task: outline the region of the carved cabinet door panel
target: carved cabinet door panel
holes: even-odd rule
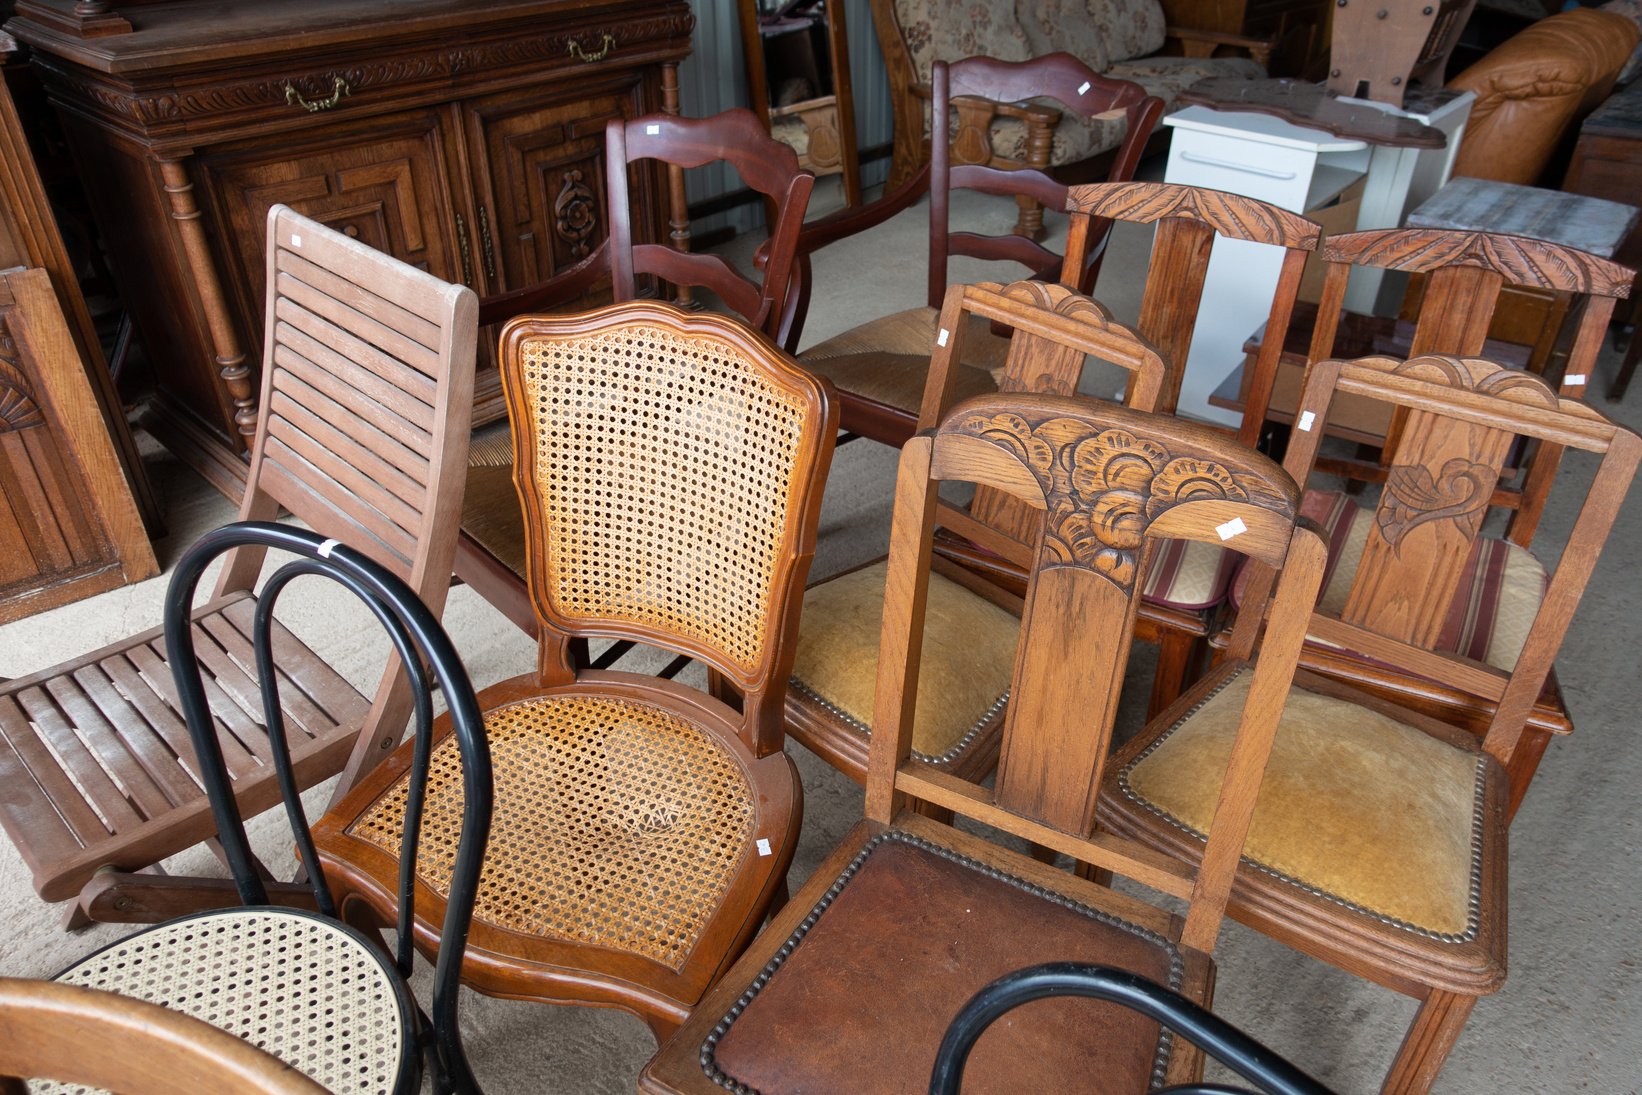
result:
[[[198,158],[199,169],[209,177],[203,191],[213,196],[220,221],[223,268],[231,285],[228,289],[242,313],[242,331],[261,332],[265,239],[268,208],[281,203],[328,226],[445,279],[482,288],[474,261],[472,232],[447,187],[445,165],[456,145],[447,114],[431,107],[348,124],[322,126],[306,136],[282,135],[203,151]]]
[[[0,623],[158,574],[158,567],[75,344],[45,270],[37,268],[0,273]]]
[[[606,235],[604,133],[610,119],[632,117],[641,112],[640,76],[635,72],[591,86],[575,86],[545,98],[538,89],[529,95],[510,93],[469,100],[461,104],[480,239],[479,255],[492,292],[527,286],[541,281],[585,258]],[[657,208],[652,194],[633,195],[640,208]]]

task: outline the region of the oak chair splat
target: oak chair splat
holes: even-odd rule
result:
[[[1199,425],[1093,401],[1042,395],[999,394],[967,400],[903,447],[899,470],[863,819],[645,1069],[641,1091],[707,1093],[725,1089],[898,1091],[925,1087],[942,1032],[968,997],[1001,973],[1051,957],[1116,965],[1157,981],[1202,1005],[1211,996],[1213,944],[1323,559],[1322,540],[1298,522],[1298,491],[1274,463]],[[1229,663],[1164,716],[1183,723],[1206,698],[1236,686],[1240,728],[1215,820],[1215,848],[1200,871],[1094,829],[1095,806],[1136,611],[1136,578],[1159,536],[1219,540],[1230,532],[1237,547],[1282,571],[1259,658],[1250,632]],[[1033,546],[996,787],[956,776],[915,756],[913,737],[941,482],[981,483],[1039,511],[1046,532]],[[1175,1042],[1155,1023],[1089,1003],[1039,1009],[1033,1022],[993,1031],[968,1064],[978,1089],[1054,1090],[1070,1075],[1100,1075],[1122,1090],[1186,1081],[1202,1071],[1199,1053]],[[928,806],[948,810],[1185,900],[1185,916],[1176,916],[917,813]]]
[[[1381,357],[1314,363],[1298,410],[1308,428],[1295,430],[1285,465],[1299,482],[1312,472],[1328,415],[1349,399],[1381,401],[1408,410],[1411,419],[1390,454],[1390,475],[1376,510],[1356,522],[1356,558],[1343,560],[1345,532],[1336,526],[1324,603],[1312,614],[1301,660],[1327,673],[1301,672],[1287,704],[1231,898],[1230,915],[1292,947],[1421,1001],[1386,1079],[1387,1093],[1429,1089],[1478,997],[1497,990],[1505,980],[1507,827],[1542,748],[1526,723],[1642,455],[1642,438],[1529,374],[1482,359],[1427,355],[1405,361]],[[1508,552],[1479,555],[1478,525],[1512,437],[1592,452],[1601,460],[1555,572],[1533,569],[1525,621],[1515,635],[1455,653],[1444,633],[1480,575]],[[1166,728],[1144,732],[1118,755],[1102,801],[1101,824],[1189,863],[1201,854],[1225,733],[1177,733]],[[1470,694],[1475,714],[1454,726],[1433,717],[1418,686],[1396,692],[1381,683],[1393,674],[1437,692]],[[1256,629],[1272,573],[1255,564],[1232,642]]]

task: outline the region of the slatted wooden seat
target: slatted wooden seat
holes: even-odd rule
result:
[[[260,421],[240,518],[269,521],[287,510],[316,531],[365,551],[409,582],[432,611],[441,611],[449,584],[468,441],[477,301],[470,290],[447,284],[278,205],[270,212],[267,248],[268,287]],[[77,916],[145,922],[234,900],[219,880],[175,878],[144,869],[213,835],[209,803],[200,787],[158,627],[64,664],[8,682],[0,690],[0,819],[31,870],[36,891],[47,900],[77,899]],[[390,662],[371,699],[364,696],[282,628],[275,643],[296,772],[306,787],[342,771],[344,786],[396,744],[408,716],[410,695],[397,662]],[[229,558],[211,601],[195,611],[195,637],[241,809],[249,816],[278,802],[248,639],[263,552],[245,548]]]

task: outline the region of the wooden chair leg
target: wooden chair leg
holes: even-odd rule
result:
[[[1170,628],[1163,630],[1159,645],[1158,663],[1155,671],[1147,716],[1148,720],[1156,717],[1183,692],[1191,668],[1200,658],[1201,637]]]
[[[1513,819],[1525,796],[1526,792],[1552,737],[1550,732],[1530,725],[1525,728],[1511,756],[1507,770],[1510,781],[1509,819]]]
[[[1433,990],[1422,1003],[1408,1031],[1382,1087],[1382,1095],[1422,1095],[1429,1091],[1475,1005],[1477,998]]]

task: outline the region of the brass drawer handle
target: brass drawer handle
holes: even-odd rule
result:
[[[336,75],[334,79],[332,94],[327,98],[313,101],[307,100],[294,85],[288,82],[283,85],[287,104],[299,106],[311,113],[328,110],[338,105],[342,97],[350,94],[350,87],[341,75]]]
[[[455,225],[457,232],[461,264],[464,284],[471,286],[473,282],[470,245],[465,221],[461,213],[457,212],[455,216]]]
[[[590,53],[584,50],[580,43],[574,39],[570,40],[568,49],[571,56],[584,62],[596,62],[605,58],[616,43],[614,37],[608,33],[603,33],[601,47],[595,52]]]
[[[486,208],[482,203],[478,209],[479,224],[482,250],[486,274],[493,283],[496,278],[493,241]]]

